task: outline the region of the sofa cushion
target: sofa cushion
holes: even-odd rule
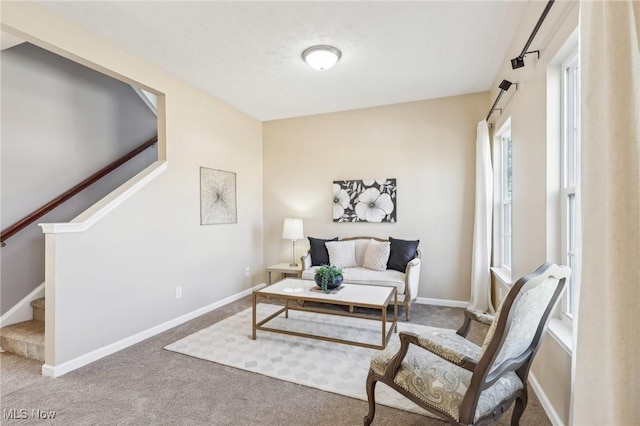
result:
[[[367,248],[363,264],[364,267],[375,271],[383,271],[387,269],[387,264],[390,253],[390,243],[371,240]]]
[[[348,268],[343,270],[344,282],[358,284],[378,285],[387,286],[396,286],[398,294],[405,294],[405,274],[394,270],[375,271],[362,267],[356,267],[354,268]]]
[[[330,241],[325,243],[329,256],[329,263],[333,266],[340,268],[348,268],[357,266],[355,251],[355,245],[354,241]]]
[[[371,238],[358,238],[353,240],[355,244],[356,258],[357,266],[363,266],[366,253]]]
[[[325,243],[329,241],[336,241],[339,239],[337,237],[330,239],[321,239],[310,237],[308,237],[310,245],[310,252],[311,256],[312,266],[329,265],[329,257],[327,249]]]
[[[419,240],[414,241],[397,239],[389,237],[390,245],[390,254],[387,266],[388,269],[392,269],[404,273],[406,269],[408,262],[414,258],[419,244]]]

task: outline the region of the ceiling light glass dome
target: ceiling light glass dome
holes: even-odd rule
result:
[[[341,57],[341,51],[334,47],[325,45],[318,45],[307,48],[302,54],[302,57],[308,65],[314,69],[321,71],[327,70],[335,65]]]

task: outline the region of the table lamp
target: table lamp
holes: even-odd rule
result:
[[[291,240],[293,245],[292,254],[292,263],[288,266],[297,267],[298,265],[295,260],[295,241],[298,240],[303,239],[303,223],[302,219],[285,218],[283,228],[282,238],[287,240]]]

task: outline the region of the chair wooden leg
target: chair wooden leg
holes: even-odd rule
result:
[[[520,419],[526,408],[528,400],[526,384],[521,395],[516,398],[515,404],[512,415],[511,422],[511,426],[518,426]]]
[[[369,406],[369,410],[368,414],[364,418],[364,426],[369,426],[372,422],[375,415],[375,387],[377,382],[374,378],[372,372],[370,372],[367,378],[366,387],[367,395]]]
[[[406,321],[409,322],[410,320],[410,303],[406,301],[404,303],[405,315]]]

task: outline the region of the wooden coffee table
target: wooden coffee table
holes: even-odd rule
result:
[[[314,281],[297,279],[285,279],[272,285],[253,292],[252,303],[253,307],[252,324],[252,339],[256,340],[256,330],[266,331],[303,337],[376,349],[384,349],[391,336],[392,332],[397,332],[397,292],[395,287],[377,286],[354,284],[343,284],[344,288],[334,294],[312,291],[316,285]],[[381,344],[378,345],[304,333],[274,328],[266,326],[269,321],[283,313],[287,319],[289,310],[304,311],[330,315],[334,315],[366,319],[381,322]],[[257,301],[259,297],[279,297],[285,300],[284,306],[279,310],[258,322],[256,315]],[[380,315],[369,315],[349,312],[349,309],[341,310],[334,310],[322,308],[306,307],[301,303],[295,302],[315,302],[343,306],[347,308],[356,307],[375,309],[380,311]],[[387,308],[391,302],[394,307],[394,314],[392,318],[387,318]],[[387,322],[392,324],[387,332]]]

